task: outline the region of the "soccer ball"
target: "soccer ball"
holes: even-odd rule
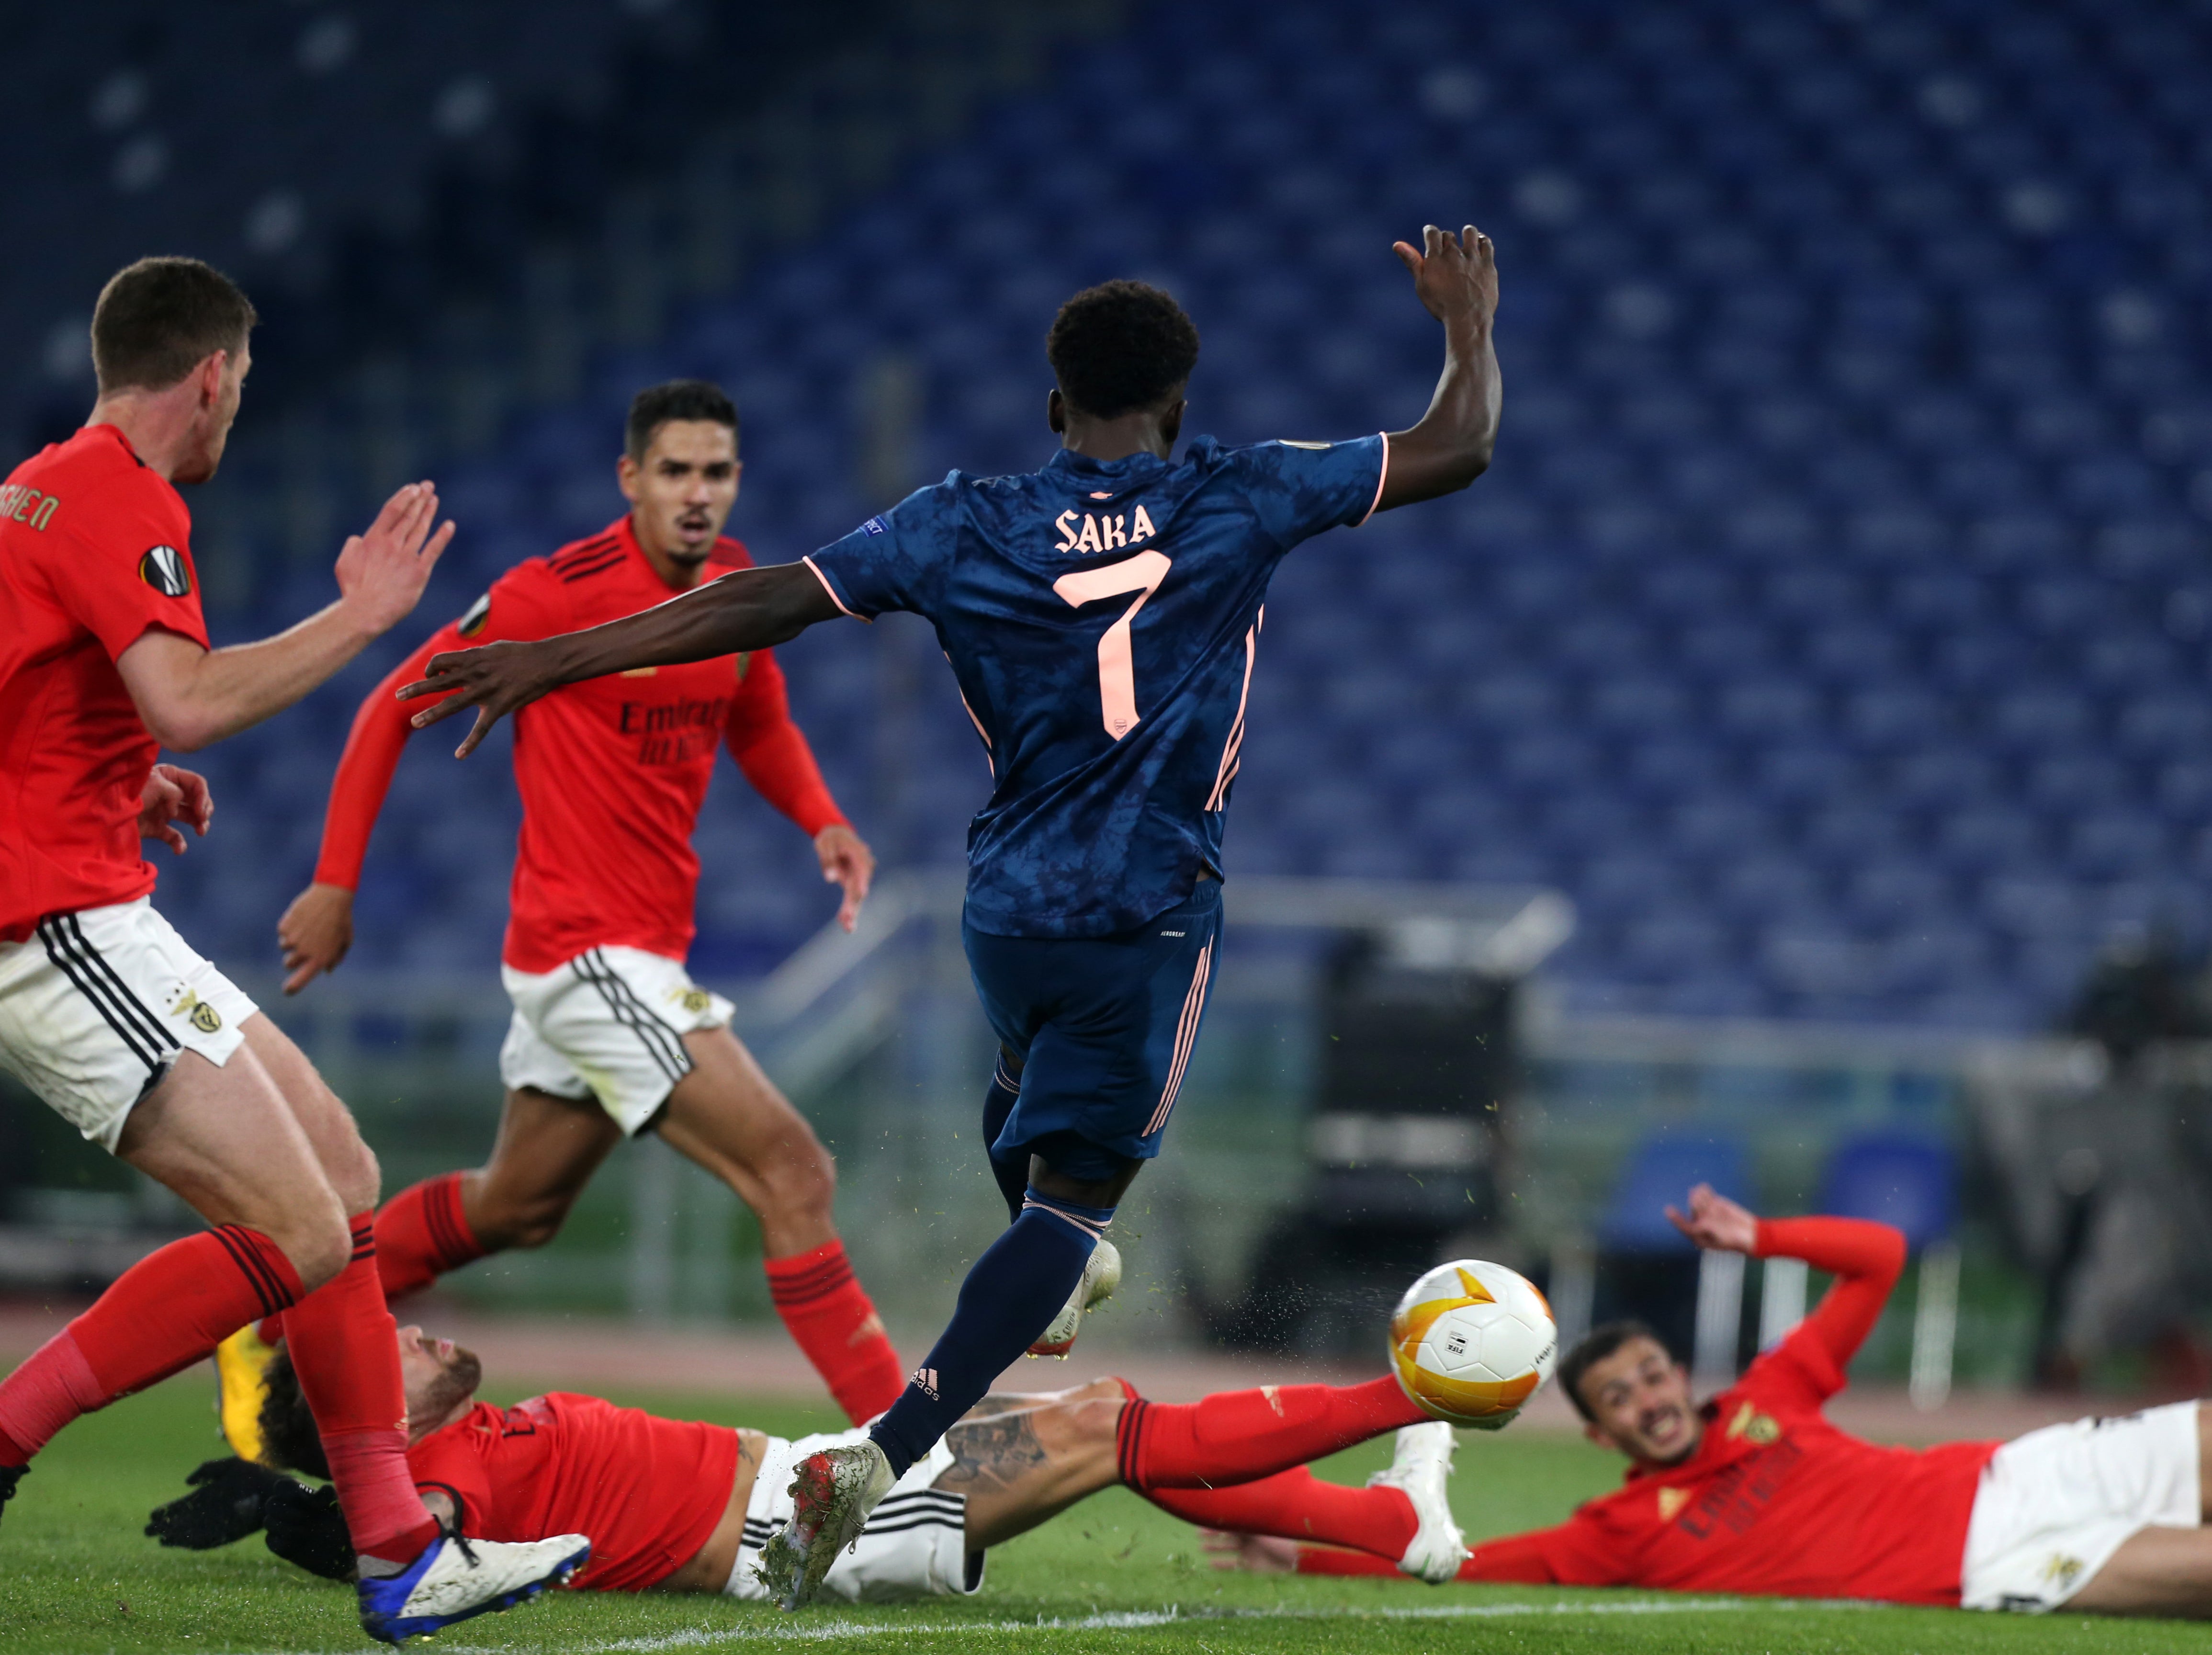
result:
[[[1428,1414],[1458,1426],[1495,1430],[1506,1426],[1552,1373],[1557,1355],[1557,1329],[1547,1300],[1533,1284],[1509,1268],[1484,1261],[1462,1260],[1441,1265],[1420,1277],[1404,1294],[1390,1320],[1389,1349],[1395,1372],[1407,1397]]]

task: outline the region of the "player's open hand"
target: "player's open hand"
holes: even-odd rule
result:
[[[283,986],[285,995],[296,995],[317,976],[333,970],[349,951],[354,934],[352,916],[353,892],[340,886],[319,882],[312,884],[292,902],[278,922],[277,934],[288,976]]]
[[[1394,242],[1393,250],[1414,276],[1416,295],[1431,315],[1448,325],[1462,320],[1486,328],[1498,308],[1498,289],[1494,248],[1489,238],[1468,224],[1457,239],[1433,224],[1424,228],[1424,246],[1419,250],[1406,241]]]
[[[336,574],[343,603],[353,608],[363,627],[379,636],[411,611],[420,599],[433,569],[455,533],[453,522],[437,523],[439,499],[434,484],[422,482],[404,485],[386,503],[368,532],[347,538],[337,562]]]
[[[141,837],[159,839],[179,855],[185,852],[188,843],[178,824],[190,826],[198,837],[205,837],[212,822],[212,801],[210,786],[203,776],[175,765],[159,763],[153,767],[143,790],[138,826]]]
[[[402,701],[434,696],[445,697],[412,715],[411,726],[422,729],[469,707],[477,709],[475,722],[454,755],[465,758],[476,749],[499,720],[541,697],[563,681],[557,672],[556,652],[548,642],[524,642],[502,641],[468,650],[441,653],[427,662],[423,678],[404,686],[395,693]]]
[[[1214,1570],[1234,1570],[1261,1573],[1295,1573],[1299,1549],[1297,1541],[1278,1537],[1208,1530],[1201,1530],[1201,1542]]]
[[[1701,1248],[1750,1254],[1756,1249],[1758,1218],[1747,1208],[1715,1191],[1709,1184],[1701,1183],[1690,1190],[1687,1214],[1669,1205],[1666,1215],[1683,1234]]]
[[[832,824],[815,835],[814,843],[825,881],[842,886],[844,897],[836,918],[847,933],[854,931],[858,916],[870,889],[877,861],[869,846],[849,825]]]

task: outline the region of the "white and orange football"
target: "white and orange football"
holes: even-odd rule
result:
[[[1483,1261],[1462,1260],[1442,1264],[1420,1277],[1405,1293],[1390,1320],[1389,1346],[1394,1371],[1407,1396],[1432,1416],[1462,1427],[1495,1430],[1505,1426],[1552,1374],[1558,1354],[1557,1329],[1546,1299],[1528,1281],[1507,1267]]]

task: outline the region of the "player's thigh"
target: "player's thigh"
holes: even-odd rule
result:
[[[1142,934],[1069,946],[1062,969],[1072,978],[1054,1013],[1030,1041],[1019,1098],[1001,1142],[1011,1144],[1072,1134],[1109,1158],[1140,1162],[1155,1155],[1185,1079],[1212,990],[1218,926],[1218,898],[1159,916]],[[1078,1170],[1048,1154],[1056,1169],[1080,1177],[1103,1177],[1103,1165]]]
[[[349,1250],[345,1208],[289,1102],[251,1044],[245,1044],[219,1068],[195,1052],[180,1053],[161,1083],[131,1111],[116,1149],[120,1159],[172,1190],[212,1224],[241,1224],[270,1235],[285,1251],[311,1287],[341,1267]]]
[[[672,1089],[656,1128],[668,1144],[740,1189],[745,1181],[772,1187],[787,1200],[816,1189],[825,1198],[834,1184],[833,1162],[810,1125],[775,1086],[750,1053],[726,1027],[694,1030],[683,1037],[694,1065],[690,1073]]]
[[[2147,1526],[2123,1542],[2099,1571],[2063,1605],[2066,1610],[2110,1615],[2212,1615],[2212,1530]]]
[[[303,1052],[265,1013],[257,1013],[243,1025],[244,1042],[271,1078],[302,1131],[325,1174],[350,1214],[373,1209],[380,1197],[380,1173],[376,1159],[362,1138],[350,1112]]]
[[[594,1098],[570,1099],[527,1086],[507,1090],[492,1154],[478,1173],[472,1206],[479,1209],[477,1216],[531,1230],[548,1222],[556,1226],[613,1148],[623,1141],[623,1130]]]

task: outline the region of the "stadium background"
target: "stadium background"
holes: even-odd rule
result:
[[[695,373],[723,381],[747,421],[736,532],[765,561],[794,557],[945,469],[1028,469],[1044,457],[1042,332],[1059,299],[1090,280],[1135,273],[1174,289],[1204,334],[1191,423],[1231,441],[1409,424],[1434,375],[1436,342],[1387,246],[1428,220],[1480,222],[1498,244],[1508,414],[1493,472],[1470,491],[1303,549],[1275,586],[1228,846],[1231,891],[1256,891],[1163,1165],[1132,1201],[1133,1284],[1099,1342],[1220,1334],[1253,1260],[1329,1172],[1308,1123],[1328,1070],[1328,970],[1350,916],[1404,907],[1524,917],[1517,1072],[1483,1244],[1551,1280],[1599,1256],[1599,1302],[1637,1293],[1640,1234],[1620,1204],[1656,1145],[1779,1210],[1808,1205],[1853,1140],[1934,1146],[1947,1193],[1984,1162],[1975,1123],[1991,1094],[2075,1110],[2112,1105],[2117,1078],[2095,1049],[2045,1037],[2106,943],[2154,928],[2202,944],[2212,802],[2212,401],[2203,294],[2212,271],[2212,11],[2183,0],[1502,6],[913,0],[761,9],[689,0],[340,8],[264,3],[194,15],[134,3],[20,17],[1,131],[21,256],[0,267],[0,421],[19,453],[72,429],[92,395],[82,330],[100,279],[143,252],[192,252],[237,275],[264,311],[246,409],[221,478],[190,498],[217,639],[259,636],[326,601],[336,544],[397,481],[434,476],[463,531],[419,616],[306,706],[200,758],[222,806],[216,836],[162,873],[164,909],[324,1061],[386,1158],[388,1187],[481,1154],[496,1111],[497,950],[516,806],[501,748],[458,767],[434,740],[408,755],[371,854],[353,958],[295,1003],[275,991],[274,920],[310,874],[325,785],[358,696],[501,569],[606,522],[622,408],[640,384]],[[708,807],[697,974],[739,997],[744,1028],[840,1152],[854,1256],[904,1334],[932,1328],[995,1210],[968,1133],[988,1062],[942,915],[986,769],[926,632],[902,621],[815,632],[783,651],[799,717],[890,876],[866,947],[807,943],[832,908],[801,837],[726,774]],[[738,1321],[766,1315],[750,1228],[725,1195],[651,1145],[611,1165],[553,1249],[473,1267],[450,1290],[477,1306]],[[0,1117],[0,1275],[34,1296],[92,1282],[179,1215],[17,1098]],[[2039,1293],[2020,1220],[1987,1176],[1924,1238],[1964,1240],[1960,1377],[2014,1383],[2031,1364]],[[1866,1362],[1901,1378],[1912,1336],[1910,1291]],[[1404,1202],[1433,1210],[1418,1155],[1376,1154]]]

